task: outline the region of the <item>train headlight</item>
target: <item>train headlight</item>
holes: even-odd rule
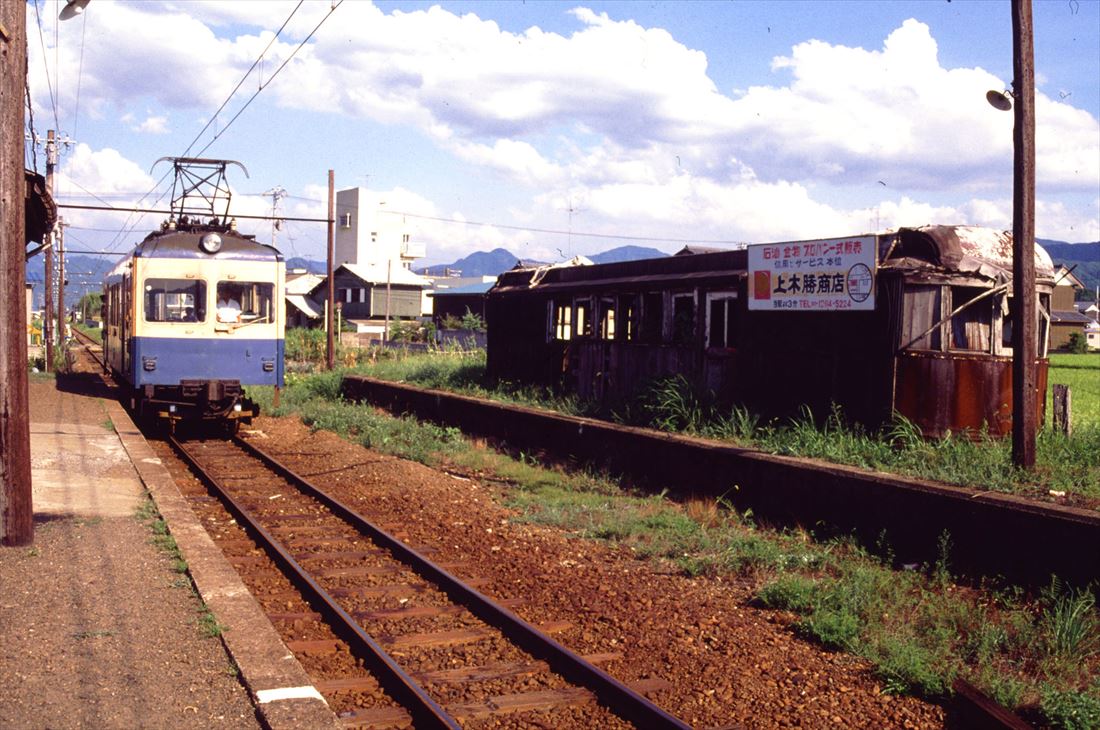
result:
[[[209,254],[215,254],[222,248],[222,239],[220,235],[216,233],[208,233],[203,235],[199,243],[201,249]]]

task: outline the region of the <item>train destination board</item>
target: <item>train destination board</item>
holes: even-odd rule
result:
[[[877,254],[875,236],[854,237],[785,243],[752,245],[748,247],[749,309],[756,311],[822,311],[873,310]]]

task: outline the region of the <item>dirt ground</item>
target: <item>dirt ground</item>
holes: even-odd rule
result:
[[[0,682],[0,728],[259,728],[252,705],[219,638],[206,636],[199,625],[201,604],[191,591],[189,579],[173,571],[171,561],[152,544],[150,530],[131,515],[103,517],[86,511],[69,515],[57,511],[36,515],[34,546],[0,548]],[[105,427],[106,415],[96,400],[74,394],[78,384],[62,382],[60,390],[51,379],[32,379],[30,386],[31,426],[52,426],[61,431],[72,425]]]
[[[570,628],[554,637],[579,654],[618,652],[623,657],[604,666],[614,677],[627,682],[666,679],[671,687],[649,696],[661,706],[696,727],[835,727],[922,728],[943,726],[943,708],[913,699],[884,695],[865,661],[848,655],[828,652],[797,638],[789,628],[790,616],[749,606],[750,585],[735,581],[685,577],[636,558],[626,550],[569,536],[558,530],[513,522],[515,514],[502,506],[500,487],[373,452],[325,432],[313,432],[295,419],[260,418],[248,438],[410,544],[433,548],[433,560],[462,564],[461,577],[486,579],[483,591],[494,598],[523,598],[515,612],[533,624],[569,621]]]

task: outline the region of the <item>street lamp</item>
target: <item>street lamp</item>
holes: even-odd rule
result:
[[[62,10],[59,15],[59,20],[69,20],[83,13],[91,0],[67,0],[66,6]]]

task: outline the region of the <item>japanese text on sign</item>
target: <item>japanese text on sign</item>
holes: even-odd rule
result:
[[[872,236],[790,243],[753,245],[748,247],[749,291],[748,305],[750,310],[815,311],[874,310],[874,283],[877,260],[876,239]]]

